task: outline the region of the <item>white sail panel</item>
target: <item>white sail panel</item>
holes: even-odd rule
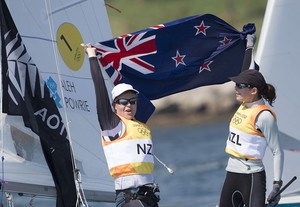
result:
[[[299,70],[300,60],[300,52],[299,29],[298,22],[300,18],[300,1],[296,0],[268,0],[267,6],[257,51],[256,60],[260,67],[261,72],[265,75],[266,81],[274,85],[277,91],[277,97],[275,101],[273,109],[277,116],[279,129],[281,133],[280,139],[284,149],[285,157],[284,162],[283,178],[284,185],[295,176],[300,176],[300,168],[298,164],[300,159],[300,133],[299,129],[300,105],[299,98],[300,92],[298,86],[300,74]],[[299,205],[300,201],[300,187],[299,178],[282,193],[283,197],[280,203],[295,203]],[[267,182],[268,192],[272,190],[273,174],[273,159],[271,153],[267,151],[264,161],[267,174]]]
[[[299,99],[300,91],[297,90],[299,81],[299,69],[297,69],[300,64],[300,50],[299,31],[298,22],[300,18],[299,7],[300,9],[300,2],[297,0],[269,0],[268,3],[260,38],[256,58],[256,60],[260,66],[262,72],[266,78],[266,81],[273,83],[277,90],[278,95],[274,106],[278,119],[279,126],[281,131],[291,136],[300,140],[300,134],[298,121],[298,117],[300,117],[300,104]]]
[[[60,1],[10,0],[6,2],[27,50],[47,84],[60,110],[61,115],[68,129],[68,133],[75,157],[76,167],[80,170],[82,183],[87,199],[102,201],[113,201],[114,188],[112,179],[109,174],[104,154],[101,146],[100,131],[96,110],[94,88],[91,78],[88,59],[79,43],[92,43],[112,38],[110,27],[104,1],[100,0],[68,0]],[[10,191],[51,196],[55,196],[54,184],[49,170],[45,162],[40,146],[39,139],[31,130],[24,127],[22,118],[9,116],[1,114],[2,136],[1,143],[1,153],[4,157],[4,177],[7,182],[6,189]],[[112,85],[107,78],[106,83],[110,92]]]

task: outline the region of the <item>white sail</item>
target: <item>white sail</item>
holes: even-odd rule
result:
[[[300,169],[299,165],[300,155],[300,132],[299,128],[300,106],[299,98],[300,92],[298,88],[300,73],[299,67],[300,63],[300,47],[299,34],[300,30],[298,24],[300,17],[300,1],[296,0],[269,0],[267,6],[256,56],[256,60],[260,66],[260,69],[266,78],[266,81],[273,84],[277,90],[277,97],[273,108],[277,115],[279,128],[281,132],[281,139],[284,147],[285,157],[283,179],[285,184],[294,176],[300,177]],[[284,191],[283,196],[282,203],[295,203],[300,204],[300,184],[299,179],[293,183]],[[267,154],[264,162],[266,166],[268,179],[267,182],[270,192],[273,176],[273,168],[271,155]]]
[[[100,130],[96,112],[94,87],[91,78],[88,59],[79,43],[92,43],[113,38],[112,37],[104,0],[66,0],[62,1],[46,0],[10,0],[6,2],[17,28],[28,51],[38,68],[40,73],[51,89],[52,94],[56,97],[57,104],[61,106],[59,109],[67,129],[70,142],[75,156],[76,166],[80,171],[83,189],[88,200],[110,202],[114,201],[114,192],[113,181],[108,172],[106,161],[101,145]],[[1,114],[1,138],[0,142],[2,162],[0,173],[5,182],[4,189],[5,191],[36,195],[55,196],[55,190],[51,175],[43,156],[38,137],[29,129],[24,127],[22,118]],[[112,85],[107,78],[107,83],[109,91]]]

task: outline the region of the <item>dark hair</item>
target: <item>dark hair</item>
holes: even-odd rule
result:
[[[259,95],[265,99],[269,104],[270,106],[274,106],[272,105],[275,101],[276,97],[276,91],[275,87],[271,84],[267,83],[263,89],[261,90],[259,90]]]

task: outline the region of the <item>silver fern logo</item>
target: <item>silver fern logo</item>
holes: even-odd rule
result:
[[[45,87],[45,83],[40,76],[37,68],[30,55],[28,54],[25,46],[22,42],[18,33],[6,46],[6,49],[8,66],[7,75],[16,90],[21,96],[24,100],[26,89],[26,81],[29,81],[29,84],[32,94],[31,94],[34,98],[38,93],[41,98],[44,98],[44,90],[37,91],[36,89],[42,89]],[[9,95],[16,105],[18,105],[17,100],[11,89],[9,84],[8,89]],[[13,36],[8,31],[5,36]],[[38,85],[39,83],[39,87],[37,87]]]

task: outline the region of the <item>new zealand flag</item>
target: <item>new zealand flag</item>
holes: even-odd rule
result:
[[[241,72],[246,45],[245,39],[247,34],[251,34],[255,32],[255,24],[249,24],[245,25],[242,32],[238,31],[230,25],[221,19],[211,14],[193,16],[152,27],[107,41],[94,44],[99,54],[99,61],[103,69],[104,68],[115,84],[123,82],[131,84],[135,88],[140,91],[144,100],[152,100],[198,87],[216,84],[221,84],[229,81],[228,77],[237,75]],[[143,114],[139,114],[139,109],[137,116],[143,116],[139,119],[145,120],[153,111],[146,114],[145,107],[142,111]]]

